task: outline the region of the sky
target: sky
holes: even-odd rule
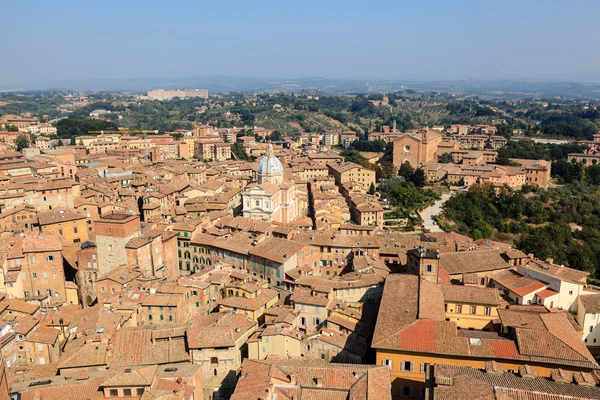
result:
[[[50,1],[0,0],[0,83],[10,83],[60,79],[181,78],[191,76],[219,75],[284,78],[313,77],[354,79],[443,80],[466,79],[525,79],[600,82],[600,49],[597,26],[600,13],[600,1],[528,0],[480,1],[440,0],[418,1],[397,0],[243,1],[112,0],[80,1],[56,0]]]

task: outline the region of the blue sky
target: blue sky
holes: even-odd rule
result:
[[[524,0],[480,1],[375,1],[259,1],[165,1],[108,0],[96,1],[54,1],[0,0],[0,83],[73,78],[131,78],[162,77],[171,78],[211,74],[284,78],[311,76],[334,78],[433,80],[446,79],[558,79],[600,82],[600,52],[597,29],[600,1]]]

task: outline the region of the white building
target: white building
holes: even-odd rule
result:
[[[593,294],[579,296],[578,299],[577,320],[582,330],[582,338],[587,346],[600,346],[600,293],[595,293]]]
[[[287,223],[293,221],[298,217],[299,209],[297,190],[295,183],[290,181],[284,181],[283,171],[283,167],[278,158],[274,156],[271,144],[269,143],[266,156],[262,157],[258,165],[257,174],[257,182],[249,185],[245,188],[242,194],[243,200],[243,216],[258,219],[276,222]]]
[[[545,305],[549,308],[555,308],[567,310],[573,313],[577,312],[577,299],[579,295],[588,294],[584,290],[589,273],[554,264],[552,260],[549,259],[545,261],[535,260],[531,260],[522,265],[517,265],[517,272],[522,275],[538,280],[547,284],[543,297],[543,304],[536,299],[536,303]],[[539,297],[538,293],[535,297]]]

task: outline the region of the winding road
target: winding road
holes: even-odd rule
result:
[[[427,230],[431,232],[445,232],[437,225],[433,225],[434,221],[432,217],[442,212],[442,204],[450,198],[450,194],[442,194],[440,199],[430,206],[422,210],[419,214],[424,221],[424,225]]]

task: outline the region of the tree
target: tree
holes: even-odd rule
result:
[[[19,151],[30,146],[30,142],[29,138],[25,135],[24,134],[20,134],[16,137],[15,142],[16,150]]]
[[[408,161],[405,161],[401,166],[398,172],[399,176],[401,176],[407,181],[412,181],[412,178],[414,171],[412,167]]]
[[[416,187],[420,188],[424,186],[425,186],[426,180],[425,171],[421,168],[417,168],[414,172],[412,177],[412,181]]]
[[[375,194],[375,187],[374,183],[371,183],[370,187],[368,191],[368,194],[373,195]]]
[[[17,126],[13,125],[7,125],[6,128],[7,131],[10,132],[17,132],[19,131]]]
[[[444,153],[439,156],[438,157],[438,162],[441,163],[454,163],[452,154],[447,152],[448,153]]]
[[[62,139],[59,139],[57,143],[57,146],[64,146]]]
[[[275,130],[275,132],[274,130],[270,136],[270,140],[273,141],[283,141],[283,136],[279,131]]]
[[[510,139],[513,133],[514,129],[512,125],[504,124],[499,124],[498,126],[497,124],[497,129],[498,135],[502,136],[508,139]]]
[[[344,157],[345,161],[350,162],[363,165],[361,164],[366,161],[367,161],[365,157],[364,157],[356,150],[345,150],[340,153],[340,155]]]
[[[388,179],[394,177],[396,174],[396,170],[392,162],[388,161],[383,161],[378,163],[376,170],[376,175],[377,181],[379,181],[383,179]]]
[[[239,143],[235,143],[231,145],[231,149],[235,159],[245,161],[253,161],[253,160],[247,153],[244,147]]]

